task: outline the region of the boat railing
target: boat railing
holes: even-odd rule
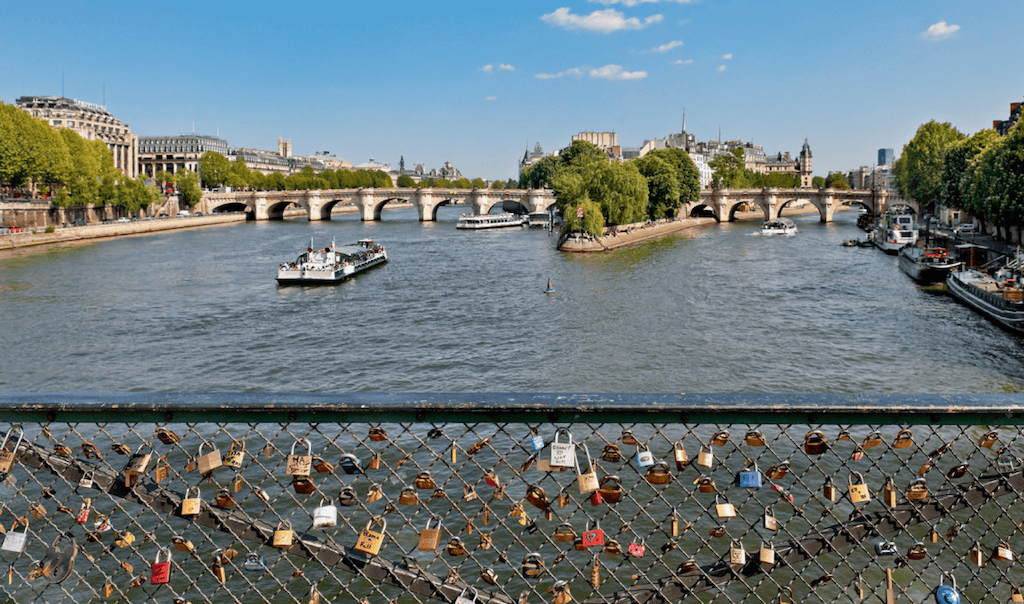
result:
[[[1024,583],[1024,566],[1018,562],[1024,529],[1024,402],[1019,395],[630,395],[546,394],[59,394],[0,394],[3,550],[10,572],[0,588],[14,602],[94,601],[283,602],[477,602],[481,604],[700,602],[711,598],[737,604],[872,601],[890,591],[893,599],[919,602],[952,577],[964,602],[1010,601]],[[154,578],[170,557],[168,580]]]

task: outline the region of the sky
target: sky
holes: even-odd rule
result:
[[[620,145],[630,147],[680,131],[684,110],[687,130],[699,140],[740,139],[762,145],[766,153],[799,152],[805,137],[811,145],[815,175],[875,164],[879,147],[899,150],[928,120],[946,121],[970,134],[1008,117],[1010,103],[1024,99],[1024,0],[838,2],[790,0],[528,0],[516,2],[272,2],[200,2],[146,3],[116,1],[18,3],[0,11],[0,101],[12,103],[20,96],[59,95],[102,104],[141,137],[195,133],[219,136],[232,146],[276,150],[278,136],[291,141],[296,155],[327,151],[356,165],[372,158],[397,168],[400,156],[429,170],[449,161],[469,178],[515,179],[519,158],[538,141],[547,153],[567,146],[580,131],[615,131]]]

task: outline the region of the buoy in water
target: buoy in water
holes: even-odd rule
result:
[[[544,291],[549,294],[554,293],[555,290],[552,286],[550,279],[549,280],[548,278],[547,287]]]

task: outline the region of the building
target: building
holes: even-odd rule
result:
[[[572,136],[571,140],[575,141],[579,140],[591,143],[615,159],[622,157],[622,151],[617,142],[617,136],[615,132],[580,132],[579,134]]]
[[[317,152],[311,157],[309,159],[316,162],[322,163],[326,168],[334,170],[346,169],[350,169],[352,166],[351,162],[338,158],[330,153],[329,151],[324,151],[322,152]]]
[[[110,114],[104,106],[59,96],[25,96],[18,98],[15,105],[34,117],[46,120],[54,128],[67,128],[75,132],[85,140],[100,140],[106,143],[112,154],[114,167],[130,178],[135,178],[137,174],[138,154],[138,136],[131,133],[129,124],[124,124]]]
[[[1007,135],[1010,129],[1019,121],[1024,103],[1020,102],[1010,103],[1010,112],[1008,120],[993,120],[993,129],[1002,136]]]
[[[882,166],[891,166],[894,160],[894,153],[893,149],[889,148],[879,149],[878,154],[877,165]]]
[[[811,188],[813,179],[812,166],[812,153],[806,138],[800,153],[799,168],[799,173],[801,181],[800,188]]]
[[[700,186],[702,189],[710,187],[713,176],[713,171],[710,167],[706,158],[702,155],[695,153],[689,153],[690,158],[694,163],[698,171]]]
[[[850,171],[845,174],[847,182],[852,189],[883,189],[896,194],[895,176],[892,172],[891,165],[880,165],[875,167],[862,166],[856,169]]]
[[[234,148],[229,155],[225,154],[227,158],[233,161],[237,158],[241,157],[250,170],[260,172],[266,175],[277,173],[288,175],[292,173],[292,163],[288,160],[291,158],[285,158],[277,153],[263,150],[247,148]]]
[[[538,142],[534,145],[534,150],[531,152],[527,149],[519,163],[519,179],[521,180],[524,171],[531,166],[538,162],[545,157],[541,144]]]
[[[178,136],[138,137],[138,171],[151,177],[155,176],[157,172],[164,171],[173,174],[183,170],[197,172],[200,157],[209,150],[228,157],[231,151],[227,141],[208,135],[187,134]]]

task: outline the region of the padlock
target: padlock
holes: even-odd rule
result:
[[[762,542],[759,551],[759,559],[760,563],[770,566],[775,565],[775,551],[774,544],[769,542]]]
[[[380,484],[374,483],[369,486],[367,490],[366,499],[367,503],[372,503],[380,500],[383,496],[382,488]]]
[[[828,450],[827,438],[822,431],[817,430],[807,432],[804,441],[804,450],[806,455],[819,455]]]
[[[904,429],[899,432],[893,444],[893,448],[899,449],[911,447],[914,444],[913,433],[909,430]]]
[[[881,434],[877,431],[872,431],[866,438],[862,445],[864,449],[871,448],[879,446],[883,444],[883,440]]]
[[[83,524],[87,522],[91,509],[91,498],[86,498],[81,505],[77,513],[75,518],[75,522],[79,524]]]
[[[272,541],[273,547],[282,548],[287,548],[292,546],[294,535],[290,521],[285,520],[279,523],[273,534]]]
[[[595,552],[592,567],[590,573],[590,584],[593,589],[598,589],[601,583],[600,572],[600,563],[598,555]]]
[[[627,552],[629,556],[636,557],[643,557],[645,553],[646,549],[644,539],[641,539],[639,543],[635,542],[631,542],[627,547]]]
[[[91,469],[83,472],[82,476],[77,485],[82,488],[92,488],[94,480],[93,479],[94,473]],[[127,476],[125,482],[126,486],[130,486],[129,479],[128,481]]]
[[[476,500],[479,498],[477,494],[473,485],[463,486],[463,501],[467,502]]]
[[[523,507],[521,503],[514,503],[511,508],[509,513],[509,517],[521,517],[524,515],[524,511]]]
[[[29,522],[27,518],[23,516],[15,519],[10,530],[5,533],[3,541],[0,547],[3,551],[13,552],[19,554],[23,553],[26,545],[28,534]],[[24,523],[24,529],[21,533],[14,531],[20,521]]]
[[[108,581],[104,583],[103,588],[103,598],[109,598],[113,596],[115,592],[115,588],[114,584]]]
[[[669,466],[666,462],[660,461],[651,466],[645,477],[648,483],[654,485],[666,485],[672,483],[672,477]]]
[[[456,557],[457,556],[465,556],[468,552],[463,541],[457,536],[452,536],[446,546],[446,553],[450,556]]]
[[[490,441],[490,437],[481,440],[465,451],[468,456],[472,456],[480,452]]]
[[[195,497],[188,497],[192,489],[187,487],[181,503],[181,515],[184,516],[196,515],[200,513],[200,490],[198,486],[195,489]]]
[[[550,507],[550,503],[545,492],[541,487],[534,485],[528,485],[526,493],[526,501],[539,509],[544,510]]]
[[[252,486],[251,489],[254,494],[262,501],[265,503],[269,503],[269,496],[264,490],[257,486]]]
[[[862,445],[856,445],[851,455],[851,460],[856,462],[861,460],[865,455],[864,449]]]
[[[897,549],[895,543],[891,541],[882,540],[875,543],[875,549],[876,555],[883,556],[893,556],[897,554]]]
[[[370,441],[377,442],[382,442],[388,440],[387,434],[384,428],[380,427],[370,427],[368,433],[368,437]]]
[[[766,441],[762,432],[758,430],[748,430],[744,437],[745,443],[749,446],[762,447],[766,445]]]
[[[689,463],[689,459],[681,441],[676,441],[673,447],[673,454],[675,463],[678,471],[684,471]]]
[[[636,446],[638,443],[638,441],[630,429],[623,429],[620,439],[623,445],[632,446]]]
[[[934,460],[929,460],[922,465],[918,472],[918,476],[922,477],[929,471],[934,467]]]
[[[746,553],[741,542],[737,539],[733,539],[730,546],[730,565],[742,565],[746,564]]]
[[[727,501],[724,503],[719,503],[719,498],[716,494],[716,513],[719,518],[734,518],[736,515],[736,511],[734,505]]]
[[[841,429],[836,438],[837,441],[852,441],[853,439],[851,434],[848,429]]]
[[[864,482],[863,476],[859,473],[855,472],[850,474],[848,480],[850,501],[854,503],[862,503],[872,500],[867,486]],[[854,478],[856,475],[858,482],[854,484]]]
[[[753,470],[748,470],[744,469],[739,472],[739,486],[746,488],[760,488],[762,485],[762,476],[758,469],[756,461],[753,464]]]
[[[822,490],[824,498],[828,501],[833,502],[837,501],[838,497],[838,490],[831,479],[827,478]]]
[[[416,476],[414,484],[418,489],[429,490],[436,489],[436,485],[429,471],[421,471]]]
[[[572,435],[567,429],[562,428],[557,431],[554,438],[554,442],[551,445],[550,466],[557,468],[573,468],[575,465],[575,447],[573,442]],[[568,438],[567,442],[559,442],[559,435],[564,435]]]
[[[929,493],[928,491],[926,478],[918,478],[911,482],[906,493],[906,498],[910,501],[919,501],[927,499]]]
[[[243,564],[243,570],[250,572],[262,572],[266,570],[266,566],[265,559],[259,553],[248,553]]]
[[[961,598],[957,588],[955,576],[951,573],[949,574],[943,573],[940,581],[940,585],[936,588],[934,593],[937,604],[960,604]],[[947,575],[950,581],[948,585],[944,583]]]
[[[677,573],[686,573],[695,571],[699,568],[694,558],[691,558],[682,562],[677,569]]]
[[[102,459],[102,455],[96,445],[88,441],[84,441],[81,446],[81,450],[83,455],[88,459],[93,459],[97,458]]]
[[[42,504],[37,502],[30,505],[28,510],[35,519],[39,519],[46,516],[47,512],[46,508]]]
[[[882,500],[885,505],[891,508],[897,507],[897,500],[895,486],[891,476],[887,476],[882,491]]]
[[[115,539],[115,545],[119,548],[123,548],[128,547],[136,541],[136,538],[132,532],[128,530],[116,532]]]
[[[485,484],[492,487],[497,487],[501,486],[499,476],[492,470],[488,470],[484,476],[485,480]],[[418,482],[419,481],[423,473],[421,473],[417,478]],[[417,487],[419,487],[421,483],[417,482]],[[432,483],[432,479],[429,481]]]
[[[908,550],[906,555],[907,559],[915,561],[924,559],[927,555],[927,551],[923,542],[917,541]]]
[[[969,467],[967,463],[962,463],[950,469],[947,473],[947,478],[952,479],[956,479],[961,478],[966,474]]]
[[[794,496],[786,489],[780,485],[772,484],[770,489],[778,493],[780,498],[790,504],[794,504]]]
[[[240,439],[234,439],[228,451],[223,458],[223,465],[228,467],[237,468],[235,469],[241,468],[244,462],[245,454],[245,441]]]
[[[349,475],[359,474],[363,473],[360,460],[353,454],[344,454],[340,456],[339,465],[344,472]]]
[[[369,469],[376,470],[380,469],[381,461],[380,452],[372,452],[371,459],[369,465]]]
[[[73,453],[70,447],[67,446],[60,443],[55,443],[53,447],[54,452],[58,455],[64,457],[73,457]],[[0,451],[0,458],[2,458],[2,451]],[[115,445],[115,447],[119,446],[123,447],[123,445]],[[17,444],[16,447],[17,450]]]
[[[493,586],[498,586],[498,578],[496,573],[493,569],[489,568],[483,568],[481,571],[481,579],[485,582]]]
[[[578,460],[574,455],[574,462],[577,475],[577,483],[581,494],[586,494],[594,492],[598,490],[600,486],[593,462],[586,444],[581,444],[580,447],[584,453],[587,471],[583,473]],[[566,507],[560,504],[563,493],[559,494],[559,501],[560,507]],[[568,495],[564,494],[567,504]]]
[[[530,439],[531,444],[533,451],[541,451],[545,446],[545,442],[543,436],[539,434],[536,430],[531,428]]]
[[[573,541],[573,546],[576,551],[584,551],[589,548],[585,545],[581,536],[577,536]]]
[[[471,587],[466,587],[461,593],[455,600],[454,604],[475,604],[477,600],[477,593],[475,589]],[[471,591],[472,597],[467,596]]]
[[[526,532],[531,535],[535,534],[539,531],[539,527],[536,522],[536,521],[527,517],[520,518],[520,524],[524,524],[526,527]]]
[[[317,488],[309,476],[292,476],[292,480],[291,483],[294,491],[298,494],[312,494]]]
[[[209,474],[223,465],[221,455],[219,449],[215,449],[209,453],[203,454],[205,443],[201,443],[199,449],[197,456],[196,463],[199,473],[205,475]]]
[[[348,507],[354,506],[358,504],[358,498],[354,487],[350,486],[344,486],[340,491],[338,503],[343,506]],[[379,491],[379,484],[378,486],[378,493]],[[369,498],[369,492],[368,494],[368,500]]]
[[[21,425],[16,425],[9,428],[0,444],[0,479],[4,479],[11,469],[16,458],[24,436],[24,431]],[[7,444],[16,429],[18,433],[18,438],[12,451],[7,449]]]
[[[702,493],[716,493],[717,489],[714,481],[709,476],[701,475],[694,479],[693,484],[697,485],[698,491]]]
[[[492,539],[489,533],[481,532],[479,533],[480,539],[480,547],[483,551],[489,549],[492,545]],[[499,555],[503,556],[505,554],[503,552],[499,552]]]
[[[979,446],[986,448],[992,448],[998,440],[998,430],[990,430],[980,437],[979,442]]]
[[[767,472],[768,477],[772,480],[780,480],[788,474],[791,466],[789,461],[783,461],[778,464],[771,466]]]
[[[1014,554],[1007,542],[1001,540],[995,548],[994,548],[990,557],[993,560],[1011,562],[1014,560]]]
[[[521,570],[524,577],[529,578],[533,578],[541,576],[544,571],[544,561],[540,553],[533,552],[525,555],[522,563]]]
[[[597,493],[599,493],[603,501],[609,504],[616,504],[622,499],[623,491],[621,484],[621,479],[615,475],[604,477],[601,481]]]
[[[441,536],[441,521],[439,517],[435,515],[431,515],[420,535],[417,549],[420,551],[434,552],[438,549]],[[434,528],[430,528],[431,520],[434,520],[436,523]]]
[[[590,494],[589,499],[592,507],[596,507],[604,502],[604,500],[599,491],[595,491]]]
[[[563,522],[556,527],[553,534],[554,540],[557,542],[572,542],[576,540],[576,534],[569,522]]]
[[[622,550],[620,545],[617,540],[611,539],[606,541],[604,545],[603,552],[607,555],[614,556],[618,556],[622,555]]]
[[[178,551],[186,552],[190,552],[194,550],[194,544],[190,541],[181,536],[176,536],[172,538],[172,543]]]
[[[225,561],[221,555],[222,549],[216,549],[211,557],[211,564],[210,568],[211,572],[222,585],[226,582],[226,575],[224,567]]]
[[[168,583],[171,570],[171,551],[167,548],[161,548],[158,552],[151,568],[151,572],[150,583],[155,585]],[[162,561],[161,559],[165,553],[167,558]]]
[[[605,540],[604,536],[604,532],[600,527],[600,523],[595,523],[595,528],[591,529],[589,521],[588,520],[587,529],[581,535],[581,539],[582,543],[585,548],[604,545]]]
[[[322,499],[320,505],[314,509],[313,518],[313,528],[317,529],[337,526],[338,509],[333,505],[328,503],[326,499]]]
[[[714,462],[714,458],[711,446],[706,447],[702,446],[698,454],[696,464],[699,466],[706,468],[711,468]]]
[[[641,451],[638,447],[637,456],[637,462],[639,467],[644,468],[653,466],[655,462],[653,455],[648,447],[646,447]]]
[[[180,437],[168,428],[162,427],[157,427],[155,430],[155,434],[162,443],[168,445],[180,442]]]
[[[620,448],[615,444],[607,444],[603,449],[601,459],[611,463],[616,463],[621,461],[622,457]]]
[[[721,447],[728,443],[729,439],[729,432],[725,430],[719,430],[712,436],[709,442],[709,445],[714,446]]]
[[[295,448],[299,441],[293,442],[291,449],[286,462],[286,473],[292,476],[303,476],[308,477],[310,474],[312,461],[311,444],[308,439],[303,439],[306,449],[307,455],[300,455],[295,453]]]
[[[221,488],[215,493],[215,505],[219,508],[226,508],[235,507],[237,503],[229,489]]]

